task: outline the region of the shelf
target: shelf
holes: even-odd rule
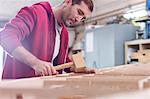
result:
[[[139,40],[129,41],[125,43],[125,62],[126,64],[135,63],[149,63],[150,61],[150,53],[149,55],[150,51],[150,39],[143,39],[145,40],[141,39]]]

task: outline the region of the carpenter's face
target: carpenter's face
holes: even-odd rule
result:
[[[69,6],[69,4],[63,11],[62,20],[65,25],[68,26],[73,26],[79,24],[79,22],[83,21],[84,20],[91,15],[91,12],[86,4],[82,1],[80,4],[76,4],[72,5]]]

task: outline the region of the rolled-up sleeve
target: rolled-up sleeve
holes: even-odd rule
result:
[[[1,45],[4,49],[5,50],[9,53],[11,54],[13,50],[19,46],[22,46],[21,41],[32,32],[33,29],[36,21],[36,14],[34,10],[34,7],[32,6],[30,7],[25,7],[21,9],[15,17],[16,18],[13,18],[10,22],[6,24],[2,31],[0,31],[0,43]]]

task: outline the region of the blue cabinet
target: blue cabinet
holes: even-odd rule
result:
[[[138,27],[135,27],[129,24],[122,25],[118,24],[111,24],[113,25],[108,25],[103,27],[99,27],[86,30],[85,33],[85,41],[84,45],[85,53],[85,58],[86,64],[88,67],[101,68],[113,66],[121,65],[125,63],[124,60],[125,60],[124,57],[125,57],[124,50],[125,49],[124,46],[125,41],[127,41],[135,39],[135,34]]]

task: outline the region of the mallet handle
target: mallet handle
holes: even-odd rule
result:
[[[59,70],[71,67],[73,64],[73,62],[68,62],[70,63],[67,63],[55,66],[54,68],[57,70]]]

